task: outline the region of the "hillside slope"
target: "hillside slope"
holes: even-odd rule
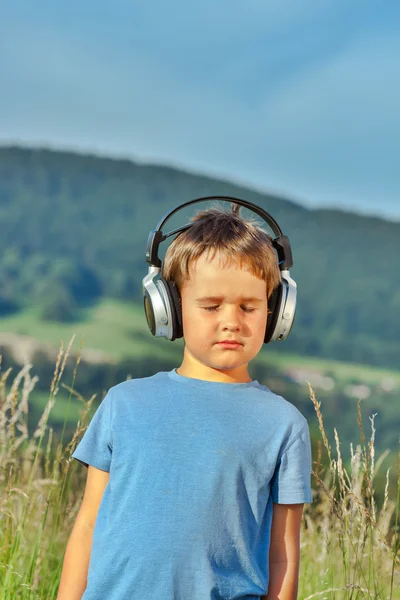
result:
[[[128,299],[141,304],[141,281],[147,270],[144,255],[148,232],[171,207],[194,197],[213,194],[236,195],[256,203],[270,211],[290,238],[294,259],[292,274],[298,285],[298,313],[290,338],[280,347],[281,351],[394,367],[398,366],[400,358],[400,287],[397,260],[400,249],[400,223],[333,210],[310,210],[286,199],[260,193],[222,181],[166,167],[64,152],[3,146],[0,151],[0,316],[43,303],[43,319],[73,319],[78,307],[93,303],[102,297]],[[169,230],[185,222],[204,205],[198,204],[176,215],[167,225]],[[244,216],[254,215],[245,210]],[[167,246],[163,245],[162,256]]]

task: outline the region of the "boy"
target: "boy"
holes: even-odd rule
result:
[[[291,404],[249,376],[248,366],[264,344],[269,298],[280,281],[280,271],[270,236],[252,221],[242,219],[236,209],[230,214],[214,208],[201,211],[192,219],[193,225],[174,239],[166,253],[162,268],[163,278],[174,282],[179,291],[185,347],[180,367],[148,377],[125,381],[111,388],[97,410],[85,434],[72,456],[89,468],[83,501],[68,543],[57,600],[235,600],[297,600],[300,547],[300,527],[304,502],[313,502],[310,483],[311,451],[308,425],[303,415]]]

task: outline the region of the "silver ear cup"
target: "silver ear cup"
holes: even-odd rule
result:
[[[155,277],[159,274],[161,269],[150,265],[148,273],[142,280],[142,289],[143,293],[145,314],[151,333],[156,337],[163,337],[169,340],[173,338],[171,309],[168,296],[163,282],[161,280],[155,281]]]
[[[287,338],[293,325],[296,310],[297,288],[297,284],[291,277],[288,270],[284,270],[281,272],[282,284],[282,297],[279,309],[279,312],[275,328],[270,340],[271,342],[277,340],[282,341]]]

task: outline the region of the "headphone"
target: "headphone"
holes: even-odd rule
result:
[[[227,200],[251,210],[264,219],[273,231],[276,237],[271,241],[278,255],[278,262],[281,273],[281,281],[270,297],[268,304],[269,313],[267,319],[264,343],[268,343],[276,340],[283,341],[287,338],[293,325],[296,309],[297,287],[296,283],[289,274],[289,268],[293,265],[291,247],[288,239],[272,216],[262,208],[248,201],[229,196],[207,196],[188,201],[179,205],[164,215],[155,229],[150,231],[148,238],[146,250],[146,261],[149,265],[148,274],[142,279],[142,287],[145,313],[147,322],[152,335],[156,337],[163,337],[171,341],[183,337],[181,301],[179,291],[174,282],[165,280],[162,276],[156,281],[155,278],[161,271],[162,262],[158,256],[158,250],[160,243],[172,235],[180,233],[191,227],[195,223],[190,223],[164,234],[161,229],[169,218],[183,207],[202,201],[213,200]]]

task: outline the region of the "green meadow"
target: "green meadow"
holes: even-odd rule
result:
[[[148,352],[158,356],[175,357],[178,361],[183,349],[183,340],[176,340],[172,343],[166,340],[153,338],[148,329],[142,306],[134,303],[107,299],[103,299],[94,306],[80,309],[79,320],[69,323],[44,321],[40,318],[37,307],[33,307],[0,319],[0,331],[16,333],[32,337],[57,349],[63,340],[66,345],[74,334],[77,340],[82,340],[84,349],[92,348],[103,353],[105,359],[116,361],[129,357],[133,358],[142,356]],[[336,378],[344,383],[355,379],[372,384],[386,377],[393,378],[395,382],[400,384],[400,372],[392,369],[386,369],[373,366],[298,355],[280,351],[284,347],[277,344],[264,348],[257,357],[257,361],[266,365],[271,364],[281,369],[288,365],[328,371]]]
[[[183,340],[168,341],[154,338],[149,332],[141,304],[104,299],[96,304],[79,310],[79,320],[67,324],[42,320],[36,307],[0,319],[0,331],[19,334],[53,349],[53,353],[47,358],[48,366],[32,393],[32,419],[46,403],[46,392],[54,363],[61,343],[66,347],[74,339],[70,352],[69,365],[80,352],[87,362],[85,368],[92,366],[98,372],[122,364],[124,369],[118,371],[118,377],[145,376],[157,370],[166,370],[180,364],[183,350]],[[309,420],[311,431],[315,431],[317,424],[309,396],[308,380],[314,386],[324,406],[327,430],[332,434],[334,424],[341,415],[339,425],[344,442],[348,443],[358,431],[351,418],[342,419],[345,413],[355,414],[357,397],[346,397],[345,390],[348,386],[368,385],[371,397],[362,400],[366,428],[370,427],[368,416],[376,413],[381,433],[376,445],[381,450],[397,447],[400,422],[397,406],[397,400],[400,388],[400,372],[379,367],[291,354],[286,351],[284,345],[278,342],[263,348],[250,367],[251,375],[295,404]],[[51,423],[57,432],[65,416],[70,434],[79,410],[79,401],[73,397],[66,417],[64,410],[68,395],[66,388],[60,388],[59,402],[51,416]],[[92,378],[92,383],[81,387],[80,392],[89,395],[96,393],[97,397],[92,410],[97,406],[106,390],[100,384],[96,385]],[[315,374],[334,380],[335,390],[319,389],[314,379]],[[43,354],[29,358],[33,364],[32,374],[45,360]],[[135,364],[142,359],[147,360],[147,371],[138,373]],[[389,381],[394,389],[389,393],[384,393],[381,388],[383,381]],[[18,346],[24,338],[19,338],[15,350],[19,352]],[[112,385],[118,381],[107,379],[108,384]],[[301,372],[296,381],[293,372]],[[83,373],[85,366],[79,367]]]

